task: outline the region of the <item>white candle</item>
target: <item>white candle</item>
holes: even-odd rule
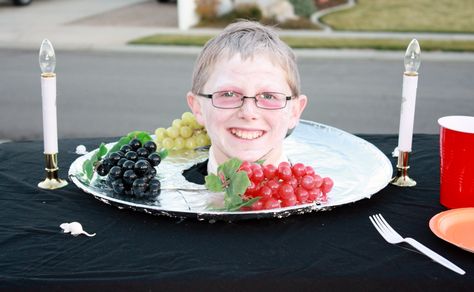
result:
[[[42,72],[41,77],[42,99],[43,130],[44,144],[44,154],[53,154],[58,153],[57,123],[56,102],[56,76],[54,72],[56,60],[54,50],[52,45],[46,38],[42,43],[39,54],[39,61]]]
[[[42,96],[42,103],[43,125],[44,149],[44,154],[51,154],[58,153],[57,123],[56,102],[56,77],[45,77],[41,76]]]
[[[403,77],[402,102],[401,105],[399,134],[398,147],[399,151],[411,152],[412,148],[412,142],[415,110],[418,75],[417,71],[420,65],[420,47],[416,39],[413,39],[408,46],[405,56],[405,71]]]

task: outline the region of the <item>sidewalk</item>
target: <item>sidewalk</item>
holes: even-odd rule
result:
[[[103,0],[99,1],[87,0],[35,0],[31,5],[24,7],[0,6],[0,47],[7,48],[37,49],[44,38],[49,38],[57,49],[72,49],[76,50],[93,49],[104,49],[118,47],[124,47],[129,40],[159,32],[161,28],[142,24],[141,20],[148,19],[155,14],[159,20],[161,7],[156,1],[130,0]],[[142,6],[140,10],[146,12],[148,16],[140,15],[137,9],[128,14],[117,15],[118,12],[132,8],[137,5]],[[140,20],[134,23],[129,23],[130,18]],[[115,22],[109,21],[115,19]]]
[[[218,29],[192,29],[188,31],[182,31],[178,29],[176,3],[159,3],[155,0],[102,0],[98,1],[88,0],[35,0],[30,6],[22,7],[15,7],[0,1],[0,48],[37,50],[44,38],[49,38],[57,50],[91,50],[114,51],[131,51],[161,53],[175,53],[196,54],[201,48],[168,46],[138,46],[126,45],[131,40],[159,33],[182,34],[215,34]],[[468,40],[474,40],[474,34],[440,34],[418,33],[371,33],[292,30],[294,31],[283,30],[281,35],[293,35],[335,38],[339,37],[390,38],[400,38]],[[368,50],[332,50],[324,49],[318,50],[303,49],[296,50],[298,55],[309,56],[368,57],[399,58],[399,53]],[[424,57],[438,59],[442,58],[468,60],[474,60],[474,53],[449,53],[431,52],[424,53]]]

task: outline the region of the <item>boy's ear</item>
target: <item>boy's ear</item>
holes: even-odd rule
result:
[[[305,95],[300,95],[292,101],[294,103],[291,110],[292,110],[291,115],[290,125],[290,129],[293,129],[297,125],[302,113],[306,106],[307,102],[307,96]]]
[[[201,105],[199,101],[198,97],[191,92],[188,92],[186,96],[188,105],[195,117],[197,122],[201,125],[204,125],[204,122],[202,114]]]

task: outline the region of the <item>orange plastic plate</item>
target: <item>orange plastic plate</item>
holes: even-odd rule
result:
[[[460,208],[458,209],[453,209],[442,212],[432,217],[429,223],[430,228],[435,235],[444,240],[470,252],[474,253],[474,208]]]

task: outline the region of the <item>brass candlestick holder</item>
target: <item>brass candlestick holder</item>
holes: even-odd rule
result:
[[[409,154],[410,152],[403,151],[399,151],[399,153],[397,165],[397,173],[396,175],[391,181],[392,184],[397,186],[404,187],[412,187],[417,185],[416,181],[409,177],[408,174],[408,170],[410,167],[408,163],[409,158]]]
[[[58,166],[57,153],[51,154],[46,154],[45,152],[45,160],[46,168],[45,166],[46,174],[46,179],[38,184],[38,188],[39,187],[43,189],[51,189],[49,190],[61,188],[69,184],[67,182],[66,180],[59,179],[58,174],[58,170],[59,170]]]

